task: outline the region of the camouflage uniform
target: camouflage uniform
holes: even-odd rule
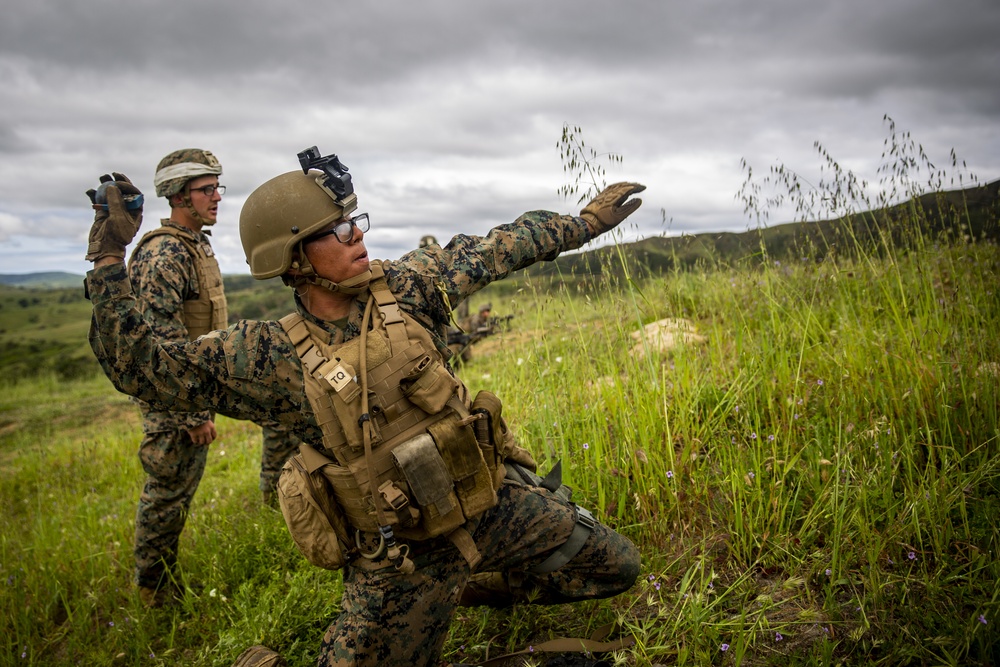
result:
[[[490,319],[488,314],[490,310],[488,306],[480,309],[477,313],[470,318],[466,332],[475,338],[484,337],[488,333],[490,326]]]
[[[215,418],[210,411],[172,412],[151,409],[146,403],[137,400],[143,415],[143,438],[139,450],[139,457],[147,478],[140,496],[136,517],[134,549],[136,563],[135,580],[140,587],[156,589],[164,582],[163,578],[176,562],[179,539],[194,495],[205,470],[208,447],[195,445],[187,432]],[[199,292],[199,277],[190,252],[183,242],[171,235],[160,235],[141,242],[134,251],[129,264],[129,275],[139,308],[156,336],[166,341],[189,341],[189,332],[182,305]],[[260,487],[266,494],[274,488],[283,463],[298,450],[298,441],[280,424],[264,421]],[[209,237],[165,219],[160,224],[174,228],[210,253]],[[216,275],[205,276],[206,281],[220,286],[223,278],[216,270]]]
[[[272,504],[275,500],[274,491],[284,463],[292,456],[298,452],[300,442],[288,426],[272,421],[257,421],[262,428],[262,441],[261,464],[259,487],[262,492],[265,502]]]
[[[119,390],[172,409],[208,408],[239,419],[265,418],[287,423],[302,440],[320,447],[323,438],[305,393],[302,365],[292,344],[278,321],[244,321],[186,344],[164,344],[140,317],[120,268],[111,264],[88,273],[88,285],[95,312],[89,340],[106,373]],[[417,571],[407,576],[381,563],[353,562],[345,570],[342,612],[324,636],[320,665],[435,665],[445,640],[450,620],[470,574],[468,564],[448,539],[435,539],[410,545]],[[513,600],[524,601],[530,589],[538,589],[537,603],[556,603],[615,595],[630,588],[639,572],[639,553],[630,541],[598,523],[577,556],[557,571],[539,576],[524,573],[533,565],[543,562],[567,540],[577,520],[573,508],[544,489],[505,482],[498,494],[500,502],[467,525],[485,561],[480,568],[510,574]],[[513,271],[583,245],[592,237],[584,219],[536,210],[491,231],[487,237],[457,235],[448,245],[415,250],[396,262],[384,262],[387,283],[402,307],[427,328],[440,351],[446,355],[446,328],[453,305]],[[342,326],[316,319],[296,300],[300,315],[320,326],[334,345],[359,335],[366,294],[361,294]]]
[[[211,411],[170,412],[153,409],[143,401],[137,401],[142,411],[144,436],[139,449],[139,457],[147,478],[140,496],[136,515],[134,544],[136,584],[146,588],[159,588],[168,572],[175,565],[179,540],[192,499],[205,469],[208,447],[193,444],[187,431],[214,419]],[[139,311],[143,313],[154,335],[165,341],[188,341],[188,327],[184,320],[183,302],[199,292],[199,279],[188,250],[182,242],[172,236],[163,235],[151,238],[136,247],[129,264],[129,272]],[[163,219],[160,224],[175,227],[192,240],[208,245],[208,238]]]

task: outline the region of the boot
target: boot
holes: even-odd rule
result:
[[[168,582],[160,587],[155,587],[139,586],[139,594],[141,602],[146,608],[155,609],[173,605],[180,601],[183,597],[184,591],[180,589],[172,582]]]
[[[473,574],[467,583],[460,596],[459,605],[464,607],[485,606],[498,609],[512,606],[515,600],[506,577],[503,572],[482,572]]]
[[[232,667],[287,667],[287,663],[283,657],[274,651],[260,645],[251,647],[242,652]]]

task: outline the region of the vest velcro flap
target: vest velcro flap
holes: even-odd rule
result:
[[[461,424],[456,420],[443,420],[428,426],[428,430],[436,443],[441,457],[454,481],[455,489],[464,513],[468,517],[473,517],[494,506],[497,501],[495,486],[492,475],[485,462],[480,446],[476,439],[471,426]]]
[[[400,381],[400,386],[404,395],[414,404],[429,414],[436,414],[444,408],[448,401],[458,390],[458,382],[447,370],[444,365],[431,358],[430,355],[423,355],[407,372],[406,376]]]
[[[438,514],[444,515],[453,510],[453,504],[449,497],[452,486],[452,479],[444,463],[432,438],[426,434],[422,434],[396,447],[392,453],[398,468],[402,473],[417,504],[425,508],[434,508]]]
[[[430,425],[426,428],[437,445],[440,454],[453,480],[460,481],[472,476],[479,470],[486,466],[471,427],[460,425],[458,421],[445,419]]]

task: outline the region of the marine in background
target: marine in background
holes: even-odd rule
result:
[[[223,166],[211,151],[191,148],[174,151],[160,160],[153,178],[157,196],[167,199],[171,215],[142,237],[134,248],[127,267],[138,307],[156,334],[164,340],[187,341],[228,326],[228,313],[221,272],[210,242],[210,228],[215,225],[225,186],[219,184]],[[143,416],[143,438],[139,447],[139,458],[147,476],[137,506],[134,543],[135,579],[142,601],[148,606],[159,606],[180,596],[184,587],[176,567],[180,539],[192,501],[205,469],[208,449],[217,436],[213,413],[207,410],[187,411],[163,411],[137,400]],[[271,501],[283,463],[297,450],[298,441],[277,423],[265,423],[262,432],[261,488],[266,503]]]

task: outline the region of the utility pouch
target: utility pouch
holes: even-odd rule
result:
[[[364,444],[363,433],[360,420],[361,416],[361,400],[355,400],[349,403],[339,394],[335,392],[330,392],[330,400],[337,418],[343,431],[347,443],[352,449],[359,450],[363,448]],[[376,444],[373,438],[373,445]]]
[[[499,488],[501,482],[505,475],[505,471],[502,465],[503,453],[505,447],[504,432],[506,428],[502,418],[502,405],[500,401],[491,391],[479,391],[472,403],[470,413],[479,417],[473,424],[476,439],[484,460],[494,481],[494,487]]]
[[[332,487],[335,500],[345,515],[350,526],[369,533],[378,533],[379,527],[371,495],[363,493],[357,482],[356,474],[349,468],[341,466],[326,466],[322,472]],[[407,505],[398,512],[390,512],[385,515],[392,526],[412,525],[419,521],[419,514],[415,507]],[[385,490],[381,495],[385,498],[388,494],[387,502],[395,501],[394,497]],[[384,490],[380,489],[376,493]]]
[[[446,533],[462,525],[466,520],[454,490],[451,475],[432,437],[425,433],[413,438],[394,448],[392,454],[397,468],[407,483],[413,500],[420,508],[422,516],[422,527],[430,537]]]
[[[298,550],[312,564],[325,569],[336,570],[345,566],[349,549],[348,532],[346,519],[331,494],[324,476],[316,470],[332,462],[304,443],[300,450],[309,452],[307,457],[302,452],[290,458],[283,467],[277,486],[279,504],[290,534]]]
[[[345,361],[334,359],[321,364],[313,374],[318,378],[322,378],[348,405],[360,397],[360,387],[355,379],[356,375],[354,367]]]
[[[404,396],[412,403],[428,414],[436,414],[443,410],[448,400],[455,394],[459,387],[459,383],[440,362],[425,354],[415,363],[400,381],[400,388]]]
[[[450,475],[465,516],[471,518],[494,506],[497,501],[492,472],[488,468],[472,428],[454,419],[445,419],[428,426],[428,430]]]

